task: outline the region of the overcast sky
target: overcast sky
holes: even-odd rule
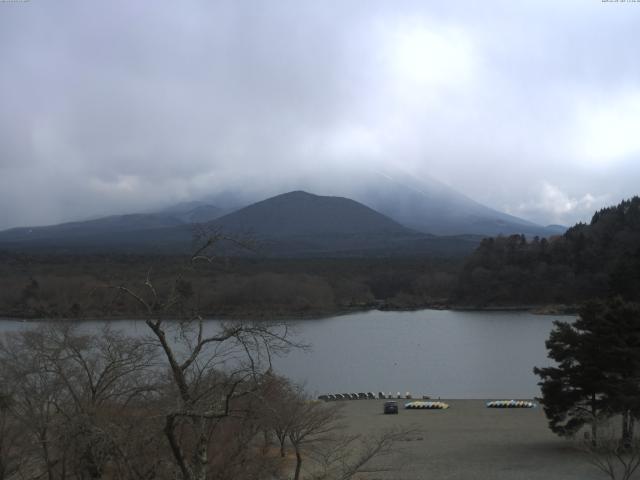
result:
[[[267,0],[257,1],[29,0],[0,3],[0,227],[52,223],[106,213],[140,211],[209,194],[242,183],[246,189],[273,186],[305,171],[328,170],[337,163],[366,168],[385,163],[438,179],[486,205],[544,224],[588,220],[595,209],[640,192],[640,2],[588,0],[484,1]]]

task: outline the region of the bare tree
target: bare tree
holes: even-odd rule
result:
[[[289,404],[291,421],[287,428],[288,437],[293,447],[296,457],[294,480],[298,480],[300,477],[303,459],[303,453],[312,446],[324,442],[328,442],[332,440],[331,436],[342,426],[338,424],[340,417],[341,404],[328,405],[323,402],[308,399],[303,394],[299,394],[293,403]]]
[[[79,333],[77,327],[70,324],[53,323],[35,330],[29,330],[9,335],[0,345],[1,374],[4,382],[11,390],[11,415],[29,435],[23,435],[25,442],[34,448],[48,479],[63,478],[72,473],[82,477],[101,478],[107,466],[120,463],[127,464],[128,459],[121,440],[122,414],[133,402],[148,398],[155,390],[153,370],[153,348],[144,341],[128,338],[106,326],[97,334],[88,335]],[[125,478],[137,478],[129,472]]]
[[[13,405],[13,400],[10,394],[0,391],[0,480],[5,480],[12,477],[15,473],[19,471],[21,466],[21,460],[23,457],[19,442],[21,434],[21,429],[11,414],[11,410]]]
[[[64,463],[63,451],[54,447],[60,439],[58,435],[59,417],[59,405],[64,404],[65,396],[60,380],[51,372],[44,359],[38,354],[41,337],[30,332],[23,332],[5,337],[0,344],[0,372],[2,383],[11,395],[10,413],[12,417],[21,427],[23,434],[20,440],[24,455],[32,459],[29,466],[32,471],[37,463],[37,468],[42,469],[49,480],[57,478],[56,472]]]
[[[301,400],[300,397],[300,389],[295,388],[287,378],[273,374],[272,372],[267,372],[264,378],[261,394],[262,402],[260,406],[260,413],[263,429],[263,434],[266,438],[264,444],[268,444],[268,435],[274,434],[278,442],[279,452],[281,458],[286,457],[286,444],[295,419],[291,412],[296,409]]]
[[[382,459],[389,458],[397,441],[404,439],[418,432],[413,430],[391,430],[368,436],[343,434],[342,411],[343,404],[329,404],[312,400],[306,395],[302,387],[294,385],[286,378],[270,373],[265,378],[262,395],[260,414],[262,425],[271,430],[277,439],[281,458],[286,456],[286,443],[290,443],[295,452],[296,460],[293,478],[298,479],[302,477],[302,469],[305,458],[311,462],[304,476],[318,480],[348,480],[362,473],[370,473],[396,470],[399,465],[395,462],[382,463]]]
[[[294,344],[289,337],[289,330],[286,324],[272,324],[265,322],[219,322],[215,331],[206,331],[204,319],[196,313],[176,321],[167,321],[184,298],[182,276],[177,277],[174,285],[169,292],[163,295],[155,288],[150,273],[145,279],[143,291],[136,291],[124,285],[116,286],[117,290],[138,302],[145,312],[145,322],[162,351],[169,371],[169,377],[175,398],[174,405],[165,412],[164,433],[181,477],[185,480],[206,480],[209,470],[209,450],[215,430],[223,419],[242,415],[246,412],[240,398],[254,394],[258,391],[261,375],[270,368],[272,355],[287,352]],[[192,268],[199,262],[210,263],[216,258],[210,254],[210,249],[226,238],[220,235],[213,235],[191,257],[188,267]]]

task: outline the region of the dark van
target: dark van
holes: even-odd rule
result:
[[[384,414],[398,414],[398,403],[394,401],[384,402]]]

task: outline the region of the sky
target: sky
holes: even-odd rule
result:
[[[168,1],[0,0],[0,228],[54,223],[106,214],[145,211],[231,189],[273,191],[306,173],[331,177],[332,166],[401,168],[418,176],[434,178],[493,208],[543,224],[588,221],[595,210],[640,193],[640,2],[591,0],[484,1],[214,0]]]

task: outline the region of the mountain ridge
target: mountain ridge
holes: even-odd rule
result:
[[[523,234],[533,236],[549,236],[557,233],[533,222],[496,210],[478,202],[449,186],[431,177],[420,177],[399,169],[375,169],[367,172],[360,172],[357,184],[360,188],[353,187],[354,191],[351,197],[392,218],[409,228],[436,235],[447,235],[470,234],[490,236],[497,235]],[[346,186],[334,186],[335,192],[347,188]],[[355,175],[345,170],[344,178]]]
[[[412,230],[435,235],[478,235],[487,236],[519,234],[547,237],[564,233],[566,227],[554,225],[543,226],[486,206],[448,185],[428,176],[418,176],[398,168],[378,165],[367,167],[343,165],[334,167],[319,166],[316,170],[297,177],[288,177],[279,181],[280,188],[275,189],[273,184],[257,182],[250,178],[238,179],[227,188],[205,196],[198,200],[185,201],[146,213],[173,217],[185,223],[206,223],[250,205],[281,194],[283,185],[288,185],[284,192],[299,191],[322,192],[323,195],[347,198],[361,203]]]
[[[202,225],[205,230],[222,231],[226,234],[251,237],[260,244],[260,254],[270,256],[368,256],[457,255],[469,253],[480,241],[472,237],[437,237],[412,230],[360,203],[344,197],[315,195],[302,191],[293,191],[266,199]],[[132,216],[111,217],[89,222],[76,222],[56,226],[0,232],[0,248],[48,248],[66,251],[79,250],[105,250],[146,251],[151,253],[172,252],[188,253],[193,235],[189,224],[181,223],[179,219],[153,214],[140,214]],[[158,227],[144,223],[140,229],[130,224],[130,219],[159,221]],[[108,235],[105,228],[113,222],[123,224]],[[227,245],[222,244],[224,253],[237,254]]]

